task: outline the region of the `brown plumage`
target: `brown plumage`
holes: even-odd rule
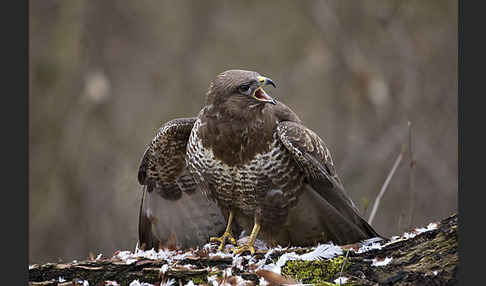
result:
[[[173,200],[199,190],[218,205],[230,226],[234,217],[233,231],[237,225],[252,233],[248,245],[238,248],[237,252],[248,250],[253,251],[253,241],[258,236],[268,242],[283,245],[308,245],[331,240],[339,245],[379,236],[361,217],[352,200],[347,196],[337,175],[328,149],[320,137],[305,126],[294,112],[282,103],[276,101],[266,94],[262,87],[269,84],[276,86],[271,80],[251,71],[231,70],[218,75],[209,87],[205,106],[196,118],[173,120],[163,126],[143,157],[139,174],[140,183],[147,186],[147,192],[152,193],[155,189],[163,199]],[[206,224],[204,233],[225,231],[219,222],[217,231]],[[226,239],[232,237],[229,225],[224,235],[218,239],[223,245]],[[212,219],[221,222],[221,215],[215,214]],[[140,242],[144,240],[144,231],[140,231]]]
[[[186,248],[193,247],[207,242],[209,236],[220,235],[224,230],[225,224],[224,219],[217,205],[205,198],[186,167],[186,146],[195,118],[183,118],[170,121],[163,125],[147,148],[142,158],[139,169],[138,176],[139,184],[144,185],[139,214],[139,243],[142,248],[147,249],[153,248],[158,249],[160,245],[168,246],[172,235],[176,240],[176,246]]]

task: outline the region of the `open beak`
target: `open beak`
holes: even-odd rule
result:
[[[276,84],[269,78],[261,76],[258,76],[259,87],[253,92],[252,97],[259,101],[271,103],[275,105],[277,102],[271,97],[263,90],[263,86],[267,85],[271,85],[276,88]]]

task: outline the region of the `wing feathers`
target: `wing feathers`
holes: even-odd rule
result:
[[[342,184],[335,170],[333,162],[328,149],[320,137],[312,131],[299,123],[288,121],[278,123],[277,130],[280,140],[291,153],[296,161],[310,178],[321,180],[328,180],[335,186],[343,190]]]
[[[156,190],[164,197],[171,199],[176,199],[180,197],[181,190],[191,192],[195,189],[195,182],[187,171],[185,163],[186,149],[188,139],[196,118],[182,118],[169,121],[160,128],[154,138],[145,151],[140,164],[138,175],[138,180],[141,185],[147,185],[149,192]]]
[[[349,196],[346,194],[342,184],[335,170],[333,162],[329,151],[325,144],[319,136],[309,129],[299,123],[287,121],[278,124],[277,128],[277,132],[281,141],[290,152],[297,163],[306,175],[309,185],[327,202],[321,206],[323,212],[328,210],[333,214],[332,219],[339,221],[331,224],[328,217],[329,230],[332,229],[332,232],[348,232],[348,239],[343,235],[344,240],[355,241],[369,237],[379,236],[376,232],[359,214],[358,210]]]
[[[186,148],[189,137],[196,118],[182,118],[170,121],[163,125],[158,131],[155,137],[146,149],[140,163],[138,175],[139,183],[145,186],[143,192],[139,216],[139,244],[146,249],[154,248],[158,250],[159,244],[167,244],[173,236],[178,247],[193,247],[205,243],[210,235],[216,236],[222,233],[225,227],[224,218],[214,202],[210,202],[204,196],[186,167]]]

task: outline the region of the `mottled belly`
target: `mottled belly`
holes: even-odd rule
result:
[[[201,185],[207,196],[217,201],[220,206],[226,208],[236,208],[247,215],[251,215],[264,203],[269,204],[268,200],[265,201],[268,192],[272,190],[282,190],[282,198],[279,202],[279,207],[285,207],[295,201],[297,192],[302,185],[303,181],[302,175],[296,164],[282,143],[275,137],[268,152],[258,154],[250,161],[245,164],[230,166],[215,157],[210,148],[205,148],[195,134],[199,124],[197,120],[190,137],[187,149],[187,164],[196,181]]]

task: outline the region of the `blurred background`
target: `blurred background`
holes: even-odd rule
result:
[[[137,240],[138,211],[141,193],[137,178],[139,160],[160,125],[173,118],[195,116],[202,106],[209,83],[220,71],[236,68],[254,70],[273,79],[279,88],[267,91],[291,107],[309,127],[318,133],[328,145],[343,183],[365,218],[369,217],[372,204],[404,144],[408,147],[409,136],[408,121],[412,122],[414,168],[410,168],[409,152],[405,154],[384,195],[373,223],[378,232],[388,236],[441,219],[457,211],[458,173],[457,86],[457,1],[444,0],[424,1],[193,1],[63,1],[46,0],[29,2],[30,63],[29,70],[29,263],[68,261],[87,258],[89,252],[111,256],[115,250],[134,250]]]

